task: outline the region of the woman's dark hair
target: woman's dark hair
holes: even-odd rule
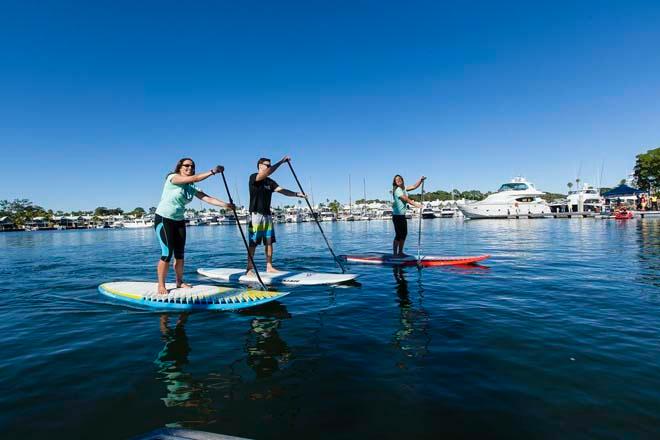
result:
[[[400,175],[398,174],[394,176],[392,183],[393,190],[397,188],[399,186],[396,183],[396,179],[397,177],[401,178],[402,182],[405,184],[403,177]]]
[[[193,166],[192,167],[194,171],[195,167],[195,163],[194,160],[188,157],[184,157],[186,158],[181,158],[177,163],[174,169],[173,173],[178,174],[184,162],[188,160],[192,162]]]

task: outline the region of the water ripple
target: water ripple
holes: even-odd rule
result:
[[[152,230],[98,230],[0,234],[1,318],[0,372],[6,385],[0,401],[0,419],[6,438],[45,437],[56,431],[63,437],[126,438],[161,426],[180,426],[256,438],[293,436],[325,438],[404,434],[416,438],[445,436],[530,437],[596,437],[659,436],[660,381],[655,373],[660,357],[657,339],[660,275],[660,220],[621,222],[578,220],[461,221],[438,219],[424,222],[424,254],[493,254],[483,266],[423,269],[352,266],[360,283],[339,287],[298,287],[284,300],[241,312],[157,313],[121,304],[98,295],[97,285],[109,280],[153,280],[159,249]],[[235,227],[189,227],[185,277],[194,283],[209,282],[194,271],[201,266],[243,267],[246,257]],[[314,224],[277,225],[276,265],[286,269],[338,271]],[[353,224],[323,224],[329,239],[341,254],[388,250],[394,230],[389,222],[357,222]],[[412,228],[407,250],[416,253],[416,228]],[[261,249],[256,257],[263,266]]]

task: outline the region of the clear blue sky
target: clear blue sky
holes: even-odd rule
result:
[[[247,197],[247,179],[260,155],[276,158],[289,153],[305,187],[312,181],[315,200],[348,199],[348,175],[352,174],[354,199],[362,196],[362,179],[366,178],[368,198],[385,197],[393,174],[400,173],[410,182],[423,173],[429,176],[427,189],[494,189],[513,176],[524,175],[545,191],[566,192],[566,182],[575,178],[581,165],[580,179],[595,183],[604,162],[603,186],[612,186],[631,171],[636,154],[658,146],[660,133],[660,3],[652,1],[454,2],[312,1],[290,2],[114,2],[4,1],[0,15],[0,147],[4,164],[0,179],[0,199],[27,198],[44,207],[56,209],[92,209],[100,205],[127,209],[157,205],[164,175],[182,155],[194,157],[201,171],[222,163],[243,204]],[[215,177],[199,184],[206,192],[226,199],[220,180]],[[283,187],[296,188],[286,167],[273,176]],[[291,201],[278,195],[275,204]]]

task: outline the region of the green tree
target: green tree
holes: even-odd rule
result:
[[[48,212],[41,207],[33,204],[29,199],[16,199],[12,201],[4,200],[0,201],[0,214],[3,216],[9,216],[14,223],[19,226],[22,226],[36,217],[48,217]]]
[[[637,155],[636,159],[636,164],[634,170],[634,177],[636,185],[639,189],[649,192],[658,188],[658,180],[660,177],[660,148],[654,148],[656,149],[649,150],[645,153]]]
[[[625,185],[626,183],[626,179],[621,179],[619,183],[619,185]]]
[[[129,214],[134,216],[137,218],[142,218],[146,213],[146,211],[141,207],[136,207],[134,210],[129,213]]]
[[[328,206],[331,211],[337,215],[341,206],[339,202],[336,200],[331,201],[333,202],[329,202]]]
[[[573,183],[572,182],[568,182],[567,185],[569,192],[570,192],[573,186]]]
[[[152,206],[152,207],[149,208],[149,214],[153,214],[152,215],[156,213],[157,208]]]

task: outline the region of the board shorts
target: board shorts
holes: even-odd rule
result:
[[[405,215],[393,215],[392,218],[395,230],[395,236],[394,240],[397,241],[405,240],[407,236],[407,221]]]
[[[184,258],[184,252],[186,237],[186,229],[185,220],[174,220],[155,214],[154,226],[161,249],[161,260],[167,262],[171,261],[172,256],[178,260]]]
[[[276,242],[275,233],[273,227],[272,215],[264,215],[257,213],[250,213],[250,221],[248,226],[249,244],[251,246],[256,246],[261,244],[270,245]]]

